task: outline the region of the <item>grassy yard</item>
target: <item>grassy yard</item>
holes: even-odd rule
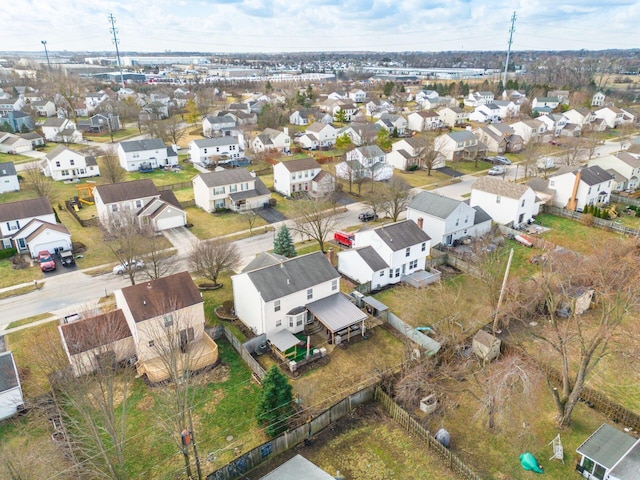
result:
[[[541,234],[541,237],[553,243],[574,251],[581,253],[589,253],[593,244],[596,240],[603,241],[607,239],[619,238],[619,234],[601,229],[584,225],[578,221],[562,217],[545,214],[541,214],[536,217],[536,223],[551,229]]]
[[[10,286],[42,279],[44,274],[40,270],[39,266],[35,265],[25,269],[14,270],[10,259],[4,259],[0,261],[0,288],[4,288]]]
[[[13,162],[15,165],[32,161],[35,160],[27,155],[0,153],[0,163]]]
[[[192,233],[202,240],[214,237],[222,236],[236,232],[245,230],[249,230],[249,223],[247,215],[233,212],[215,213],[211,214],[206,212],[198,207],[189,207],[185,209],[189,220],[193,225],[191,229]],[[261,227],[264,227],[267,223],[260,217],[256,215],[254,226],[255,232],[262,231]]]
[[[450,162],[447,162],[447,166],[455,170],[465,174],[471,174],[479,172],[488,170],[491,166],[488,162],[482,161],[482,159],[478,159],[477,161],[473,160],[462,160]]]
[[[187,182],[191,182],[192,178],[199,173],[190,162],[182,162],[183,170],[177,172],[161,169],[154,169],[153,172],[147,173],[131,172],[127,173],[126,180],[152,179],[155,185],[166,185]]]
[[[125,128],[113,132],[113,139],[115,143],[125,138],[130,136],[139,135],[139,132],[137,128]],[[111,142],[111,134],[107,131],[101,134],[97,134],[85,133],[84,138],[89,141],[91,141],[103,143],[107,143]]]

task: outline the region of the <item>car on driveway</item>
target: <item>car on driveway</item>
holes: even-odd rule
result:
[[[56,270],[56,264],[54,259],[48,251],[40,251],[38,254],[38,261],[42,272],[47,272]]]
[[[373,220],[377,220],[379,216],[371,212],[367,211],[362,213],[358,216],[359,220],[366,222]]]
[[[117,265],[113,268],[113,273],[117,275],[121,275],[127,272],[128,272],[129,266],[129,262],[124,262],[124,263]],[[144,266],[144,262],[141,260],[132,260],[131,264],[133,265],[136,270],[141,270]]]
[[[66,250],[68,251],[58,251],[57,255],[60,261],[60,264],[64,267],[69,267],[75,264],[75,261],[74,256],[72,251]]]
[[[482,160],[493,164],[495,162],[495,158],[497,157],[491,156],[486,156],[488,157],[483,157],[483,159]]]
[[[489,175],[494,176],[503,175],[505,172],[505,167],[501,165],[495,165],[489,169],[488,174]]]
[[[503,156],[498,156],[494,157],[494,164],[503,165],[511,165],[512,162],[507,158]]]

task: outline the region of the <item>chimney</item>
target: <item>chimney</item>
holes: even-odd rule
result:
[[[423,218],[421,217],[420,216],[417,220],[417,224],[420,229],[422,230],[423,228]]]
[[[285,135],[288,136],[289,136],[289,129],[288,127],[284,127],[284,129],[283,130]]]
[[[152,287],[151,283],[149,282],[148,281],[147,288],[149,289],[153,288]]]
[[[333,248],[329,248],[325,254],[327,259],[328,259],[332,266],[335,266],[334,260],[335,262],[335,256]]]
[[[143,305],[146,306],[147,304],[146,300],[143,300]]]

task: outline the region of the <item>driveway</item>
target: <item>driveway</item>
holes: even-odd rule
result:
[[[270,224],[276,223],[287,220],[287,217],[280,212],[274,208],[269,207],[267,208],[261,208],[254,210],[258,215]]]
[[[353,204],[357,202],[347,194],[344,192],[336,192],[334,196],[336,203],[341,206],[345,206]]]
[[[451,177],[460,177],[464,175],[464,174],[453,169],[447,166],[436,169],[435,170],[444,174]]]
[[[161,231],[165,237],[172,245],[172,246],[178,250],[178,255],[182,256],[189,252],[193,244],[198,242],[200,240],[184,226]]]

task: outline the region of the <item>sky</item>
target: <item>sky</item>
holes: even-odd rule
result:
[[[42,51],[45,40],[49,51],[109,51],[114,49],[109,14],[115,17],[120,50],[145,52],[194,51],[221,53],[242,52],[359,51],[441,51],[506,50],[513,12],[517,15],[512,50],[592,50],[640,48],[640,0],[374,0],[14,0],[6,3],[0,11],[0,51]]]

